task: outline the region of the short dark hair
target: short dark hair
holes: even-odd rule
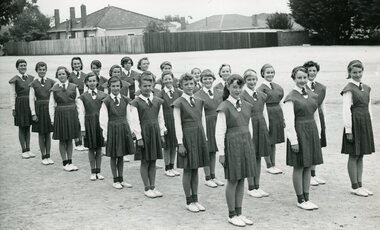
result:
[[[233,75],[229,76],[224,87],[223,92],[223,100],[225,100],[229,97],[230,93],[228,89],[228,87],[236,81],[237,81],[237,84],[241,87],[243,87],[244,83],[245,83],[243,78],[240,75],[236,74],[231,74]]]
[[[261,69],[260,71],[262,78],[264,78],[264,74],[265,70],[269,68],[273,68],[275,74],[275,71],[272,65],[270,64],[264,64]]]
[[[168,75],[172,75],[171,76],[174,80],[174,73],[173,75],[172,71],[163,71],[161,75],[161,80],[164,76]]]
[[[19,64],[24,63],[28,64],[27,63],[25,59],[18,59],[16,62],[16,68],[18,68]]]
[[[64,70],[67,76],[67,79],[70,75],[70,74],[69,70],[65,67],[63,66],[59,66],[56,71],[56,78],[58,78],[58,71],[62,69]]]
[[[109,71],[109,76],[112,77],[112,73],[115,68],[119,68],[120,70],[121,71],[122,71],[122,67],[118,65],[115,65],[111,66],[111,67]]]
[[[107,85],[109,89],[111,85],[111,83],[116,82],[120,82],[120,88],[124,87],[123,86],[121,79],[120,79],[117,77],[112,77],[109,79],[108,80]],[[109,93],[110,95],[110,92]]]
[[[90,67],[92,68],[93,64],[94,65],[99,68],[103,67],[102,66],[102,63],[98,60],[93,60],[91,63]]]
[[[195,84],[195,80],[193,75],[189,73],[185,73],[183,74],[182,74],[179,80],[179,83],[182,88],[183,88],[183,81],[186,81],[193,80]]]
[[[87,86],[87,82],[89,81],[89,78],[95,76],[97,81],[97,86],[99,86],[99,82],[100,80],[99,76],[98,76],[92,72],[88,73],[85,77],[84,82]]]
[[[149,71],[143,71],[145,72],[141,73],[138,79],[139,84],[141,85],[142,81],[151,81],[152,85],[155,81],[155,78],[153,74],[154,73],[152,73]]]
[[[214,73],[209,69],[206,69],[202,71],[200,76],[200,80],[202,83],[203,78],[208,76],[214,78],[212,79],[216,80]]]
[[[294,68],[293,68],[291,76],[291,77],[294,81],[296,75],[299,71],[303,72],[307,74],[307,69],[303,66],[298,66]]]
[[[171,67],[172,67],[172,64],[168,61],[164,61],[163,64],[162,62],[160,66],[161,72],[166,65],[167,65]]]
[[[307,69],[314,66],[315,67],[316,67],[318,73],[320,70],[320,65],[317,63],[313,61],[308,61],[306,62],[305,62],[303,66]]]
[[[39,68],[45,66],[47,70],[47,64],[44,62],[38,62],[35,67],[35,71],[37,72]]]
[[[126,65],[129,61],[130,62],[132,67],[133,65],[133,61],[130,57],[126,56],[122,58],[120,64],[123,68],[125,63]]]
[[[250,75],[251,76],[253,75],[249,73],[252,72],[256,74],[257,77],[257,72],[255,70],[251,69],[248,69],[244,71],[243,76],[244,81],[246,81],[246,77],[247,79]]]
[[[141,65],[142,61],[146,60],[146,62],[147,60],[149,64],[150,63],[147,57],[145,57],[141,58],[138,62],[137,69],[141,70]]]
[[[231,66],[228,64],[222,64],[219,69],[218,74],[221,78],[222,77],[221,74],[221,72],[222,68],[227,66],[228,68],[229,66],[230,72],[231,74]]]

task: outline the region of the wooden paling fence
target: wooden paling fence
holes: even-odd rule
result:
[[[151,53],[174,52],[196,51],[209,50],[232,49],[280,46],[300,45],[308,42],[308,36],[307,32],[294,31],[284,32],[189,32],[153,33],[148,33],[143,35],[125,36],[114,36],[96,37],[72,39],[50,40],[27,42],[8,42],[5,46],[8,55],[57,55],[80,54],[130,54]]]

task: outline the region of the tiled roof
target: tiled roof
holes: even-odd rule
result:
[[[72,27],[73,30],[93,30],[97,27],[107,30],[112,29],[117,29],[140,28],[145,28],[151,20],[152,21],[160,22],[170,27],[175,25],[167,23],[162,20],[130,11],[113,6],[109,6],[87,15],[86,19],[86,23],[84,27],[82,27],[81,22],[81,18],[76,18],[74,23]],[[48,32],[62,31],[66,31],[68,21],[66,21],[61,23],[57,29],[54,27]]]

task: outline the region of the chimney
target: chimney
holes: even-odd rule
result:
[[[59,27],[60,21],[59,9],[55,9],[54,12],[55,26],[56,29]]]
[[[257,27],[258,25],[258,16],[256,15],[252,15],[252,26],[253,26]]]
[[[76,23],[75,18],[75,9],[74,7],[70,7],[70,17],[69,24],[70,22],[70,27],[69,27],[71,31],[70,30],[71,34],[71,38],[75,38],[75,32],[71,30],[74,28],[74,27]]]
[[[86,12],[86,7],[83,3],[81,6],[81,26],[83,29],[86,25],[86,15],[87,17]]]

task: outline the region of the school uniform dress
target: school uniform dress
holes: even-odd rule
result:
[[[32,122],[32,132],[36,132],[42,134],[46,134],[54,131],[52,126],[49,114],[49,105],[50,89],[54,86],[55,82],[54,80],[44,77],[46,78],[38,78],[34,79],[30,85],[29,103],[30,105],[31,115],[36,115],[39,121],[35,122]]]
[[[99,90],[103,92],[104,92],[105,87],[103,86],[106,86],[107,88],[108,80],[107,78],[103,76],[99,76],[99,82],[97,88]]]
[[[104,99],[101,107],[99,121],[100,119],[100,125],[103,131],[103,136],[107,137],[106,142],[106,156],[111,157],[122,157],[125,155],[130,155],[135,153],[134,145],[131,132],[130,125],[131,121],[130,114],[130,106],[129,108],[130,99],[120,94],[116,95],[110,94]]]
[[[210,153],[214,153],[218,151],[215,136],[216,124],[217,114],[216,110],[219,105],[222,101],[222,94],[221,92],[216,90],[212,92],[212,89],[209,90],[205,88],[203,88],[193,95],[203,100],[204,102],[204,107],[206,119],[206,126],[207,132],[206,130],[207,136],[208,150]]]
[[[325,108],[325,104],[326,88],[327,87],[322,84],[318,82],[314,81],[313,82],[309,81],[307,84],[307,88],[312,91],[318,95],[318,110],[320,119],[321,127],[321,147],[325,147],[327,146],[326,135],[325,118],[324,114]]]
[[[261,157],[269,156],[271,150],[269,132],[268,115],[265,102],[266,100],[266,95],[261,92],[253,91],[249,88],[245,88],[240,96],[241,100],[245,101],[252,105],[251,119],[252,121],[253,136],[252,139],[254,144],[257,160]]]
[[[247,102],[243,100],[238,101],[230,96],[218,106],[217,111],[218,112],[216,132],[216,139],[219,151],[219,155],[225,155],[225,165],[224,167],[225,179],[232,180],[240,180],[246,178],[257,176],[256,156],[253,142],[252,141],[252,127],[251,116],[252,106]]]
[[[79,98],[81,100],[77,100],[80,125],[81,127],[81,131],[85,131],[84,146],[90,149],[96,149],[104,146],[104,141],[102,131],[99,120],[99,115],[102,102],[108,95],[98,89],[90,90],[82,94]]]
[[[286,124],[287,142],[287,152],[286,161],[287,165],[295,167],[309,167],[323,163],[320,141],[320,125],[318,109],[318,95],[305,89],[306,96],[302,94],[302,89],[296,86],[286,97],[284,101],[285,120]],[[291,145],[294,145],[299,144],[299,152],[297,153],[291,149]]]
[[[271,144],[275,144],[284,142],[284,117],[283,112],[279,103],[282,99],[284,95],[284,92],[281,86],[275,83],[271,82],[264,81],[262,85],[256,89],[258,90],[256,91],[265,93],[267,95],[267,99],[266,103],[268,112],[269,120],[269,135],[271,140]]]
[[[131,126],[132,131],[136,136],[137,140],[143,139],[144,147],[139,147],[136,140],[136,149],[135,160],[145,160],[149,161],[153,160],[162,159],[163,155],[162,154],[161,135],[163,137],[166,130],[165,125],[162,108],[163,100],[160,98],[156,97],[151,94],[148,98],[142,95],[140,95],[134,99],[131,103],[131,117],[132,121]]]
[[[206,123],[204,108],[204,103],[201,99],[193,97],[183,93],[182,96],[175,100],[172,105],[174,108],[174,114],[175,128],[178,144],[183,144],[187,154],[184,156],[177,155],[177,168],[190,169],[196,169],[202,167],[209,166],[209,153],[207,147],[207,142],[205,133]]]
[[[132,100],[135,99],[135,93],[138,89],[138,78],[140,75],[141,74],[133,70],[131,70],[129,71],[123,68],[122,70],[121,79],[121,80],[125,81],[129,83],[129,96]]]
[[[163,103],[162,105],[165,124],[166,130],[167,128],[167,133],[165,136],[165,145],[162,147],[165,149],[176,149],[178,145],[177,139],[176,137],[174,119],[173,109],[172,105],[174,101],[182,95],[182,91],[178,90],[173,87],[170,91],[167,87],[164,87],[160,92],[158,95],[159,98],[163,99]]]
[[[223,92],[224,91],[225,83],[223,80],[221,81],[215,85],[213,87],[214,90],[217,90]]]
[[[78,86],[67,81],[64,83],[58,83],[53,86],[50,91],[51,91],[49,101],[49,113],[51,121],[54,121],[53,135],[53,139],[57,140],[68,141],[79,137],[80,124],[79,124],[77,108],[76,107],[76,100],[79,96]]]
[[[22,76],[17,75],[8,81],[11,86],[11,107],[15,110],[14,123],[15,126],[24,127],[30,126],[32,123],[30,107],[29,102],[29,94],[30,86],[29,88],[30,83],[34,80],[33,76],[26,74]]]
[[[370,93],[372,89],[367,85],[351,80],[344,88],[341,93],[343,97],[343,109],[344,129],[343,136],[341,153],[355,156],[359,156],[365,154],[370,154],[375,152],[375,148],[374,141],[371,118],[372,117]],[[353,141],[351,144],[347,139],[346,134],[351,133],[353,134]]]
[[[86,87],[84,83],[84,82],[86,75],[86,74],[81,71],[73,71],[72,73],[71,71],[69,78],[68,77],[69,82],[77,85],[80,95],[84,93]]]

